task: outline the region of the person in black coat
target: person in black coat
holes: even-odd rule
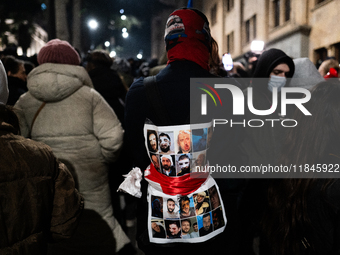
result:
[[[94,87],[104,98],[111,107],[117,116],[124,129],[125,98],[127,93],[127,89],[124,85],[120,77],[116,71],[111,68],[113,64],[113,60],[105,50],[95,50],[88,53],[85,59],[86,65],[86,69],[92,81]],[[124,195],[126,204],[126,212],[123,211],[119,203],[116,203],[117,199],[120,199],[116,191],[119,185],[123,180],[122,175],[131,168],[131,155],[128,153],[125,140],[126,138],[124,135],[124,141],[120,156],[116,162],[110,164],[109,179],[112,200],[113,202],[115,216],[122,225],[126,225],[124,219],[132,219],[135,217],[133,211],[134,203],[128,196]]]
[[[127,91],[120,78],[116,71],[111,68],[113,61],[107,52],[102,50],[96,50],[89,52],[85,60],[87,61],[86,68],[93,83],[95,89],[101,94],[111,107],[113,109],[122,124],[124,120],[124,106],[125,98]]]
[[[170,32],[171,22],[168,23],[169,27],[166,31],[166,35],[165,39],[168,61],[167,66],[158,73],[155,77],[161,103],[161,110],[163,114],[168,116],[168,123],[164,124],[148,99],[149,94],[143,83],[144,77],[139,78],[132,84],[126,97],[125,128],[127,140],[133,160],[134,166],[139,167],[143,172],[150,164],[150,160],[145,143],[143,130],[146,119],[148,119],[157,126],[190,124],[190,78],[216,78],[216,76],[210,73],[209,59],[212,51],[211,39],[208,20],[204,14],[196,10],[183,8],[173,12],[169,17],[174,17],[179,16],[182,21],[185,28],[183,36],[174,38]],[[201,243],[197,243],[193,244],[187,243],[171,245],[157,245],[150,243],[148,234],[146,230],[147,208],[146,197],[142,197],[138,206],[137,233],[138,247],[143,250],[146,254],[184,254],[201,252],[209,254],[218,253],[219,248],[223,249],[231,254],[231,246],[237,242],[226,236],[221,235],[214,239]],[[236,135],[231,131],[226,135],[230,135],[230,139],[226,136],[219,140],[224,143],[222,149],[218,151],[225,157],[231,155],[233,146],[232,144]],[[224,106],[228,107],[229,111],[225,113],[227,117],[232,107],[232,101],[231,97],[226,97]],[[143,179],[142,184],[143,194],[146,194],[146,183]],[[236,236],[232,227],[227,230],[231,235]],[[197,109],[200,109],[200,102],[197,100]],[[212,246],[217,247],[215,251],[211,249]],[[217,134],[215,139],[221,138]],[[234,205],[229,207],[231,209],[235,207]],[[212,120],[211,119],[204,121],[207,122]],[[202,121],[195,123],[204,123]],[[229,241],[221,241],[226,239]]]

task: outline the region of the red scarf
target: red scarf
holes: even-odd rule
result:
[[[178,177],[169,177],[165,175],[158,172],[155,168],[151,162],[150,167],[150,173],[145,175],[145,179],[149,182],[151,186],[155,186],[151,183],[153,182],[157,185],[160,185],[162,192],[169,195],[181,195],[183,196],[192,193],[200,187],[206,180],[210,173],[198,172],[188,174]]]

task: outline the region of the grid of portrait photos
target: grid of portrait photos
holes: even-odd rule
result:
[[[149,217],[151,226],[151,231],[150,240],[157,243],[174,242],[200,242],[209,239],[214,236],[223,231],[226,225],[226,219],[223,208],[223,204],[217,187],[215,182],[211,177],[213,186],[208,185],[206,190],[199,189],[197,192],[187,196],[161,196],[153,194],[150,195],[151,217]]]
[[[212,122],[192,125],[170,126],[160,127],[150,124],[145,124],[144,128],[144,132],[146,147],[148,151],[150,159],[157,171],[170,177],[182,176],[194,172],[202,171],[207,164],[207,151],[213,133]]]

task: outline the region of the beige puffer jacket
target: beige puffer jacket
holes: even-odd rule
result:
[[[80,66],[46,63],[37,67],[30,72],[27,83],[29,91],[20,97],[15,106],[16,111],[19,117],[22,135],[27,137],[31,132],[31,138],[49,145],[57,157],[67,165],[69,169],[75,173],[75,178],[79,185],[79,190],[85,200],[85,209],[93,210],[102,216],[112,229],[117,242],[117,251],[129,241],[116,220],[113,216],[108,179],[107,163],[117,159],[123,140],[123,130],[120,123],[112,109],[98,92],[94,90],[91,80],[84,68]],[[31,123],[37,111],[43,102],[47,102],[38,115],[31,130]]]

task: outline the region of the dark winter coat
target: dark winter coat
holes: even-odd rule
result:
[[[159,90],[162,103],[163,109],[168,114],[170,125],[182,125],[187,124],[191,121],[190,117],[190,78],[218,78],[194,62],[190,61],[175,61],[170,63],[161,71],[156,76],[157,86]],[[143,77],[133,83],[130,88],[126,98],[125,126],[126,135],[131,153],[133,157],[135,165],[139,167],[142,171],[151,163],[145,145],[143,130],[146,119],[151,120],[156,126],[163,126],[157,117],[148,100],[145,88],[143,84]],[[225,249],[230,246],[231,241],[227,243],[223,241],[225,236],[221,235],[216,238],[203,243],[191,244],[179,244],[169,247],[166,245],[154,245],[149,243],[146,227],[147,211],[146,204],[140,204],[138,211],[138,226],[137,235],[139,247],[147,254],[188,254],[194,252],[209,253],[214,254],[210,247],[219,247]],[[232,141],[226,137],[221,138],[221,136],[214,136],[227,146],[232,147]],[[220,149],[220,152],[225,158],[230,155],[227,150]],[[225,104],[229,106],[232,102],[231,98],[225,98]],[[146,193],[145,184],[143,181],[142,188],[145,195]],[[195,105],[200,110],[200,103],[198,99]],[[216,253],[219,249],[220,248],[216,248]],[[205,122],[211,121],[211,118]]]
[[[282,127],[281,122],[288,116],[292,116],[296,107],[288,108],[285,117],[281,113],[281,93],[278,93],[277,109],[272,114],[261,116],[251,113],[247,106],[245,107],[246,111],[245,116],[246,121],[254,119],[259,119],[263,121],[264,125],[260,127],[251,127],[250,125],[258,125],[260,126],[261,122],[253,122],[249,125],[246,125],[245,133],[245,137],[241,146],[242,153],[246,156],[243,162],[244,165],[256,166],[272,164],[271,166],[276,165],[281,151],[282,142],[288,127]],[[253,93],[252,99],[254,108],[258,110],[267,110],[271,108],[273,104],[273,99],[272,92],[268,90],[268,83],[272,70],[279,64],[284,63],[288,65],[290,70],[286,78],[290,78],[294,75],[295,68],[293,60],[282,51],[277,49],[269,49],[263,53],[260,57],[253,75],[252,83]],[[245,102],[249,101],[248,100],[247,94],[245,92]],[[275,121],[265,121],[268,120],[275,119]],[[301,97],[301,95],[294,95],[297,97]],[[287,125],[292,125],[292,123],[287,123]]]
[[[124,86],[121,80],[116,71],[105,67],[96,68],[89,71],[89,75],[92,81],[94,88],[101,94],[111,107],[114,111],[121,123],[123,123],[124,117],[124,103],[127,91]]]
[[[20,96],[28,91],[26,82],[16,77],[14,77],[8,76],[8,81],[9,95],[7,103],[7,105],[15,105],[16,101],[18,100]]]
[[[75,184],[71,174],[67,169],[64,164],[59,163],[48,146],[38,142],[13,134],[13,126],[3,122],[0,125],[0,169],[0,254],[46,254],[46,246],[47,242],[65,239],[70,237],[76,227],[79,216],[83,208],[83,200],[81,196],[75,188]]]

